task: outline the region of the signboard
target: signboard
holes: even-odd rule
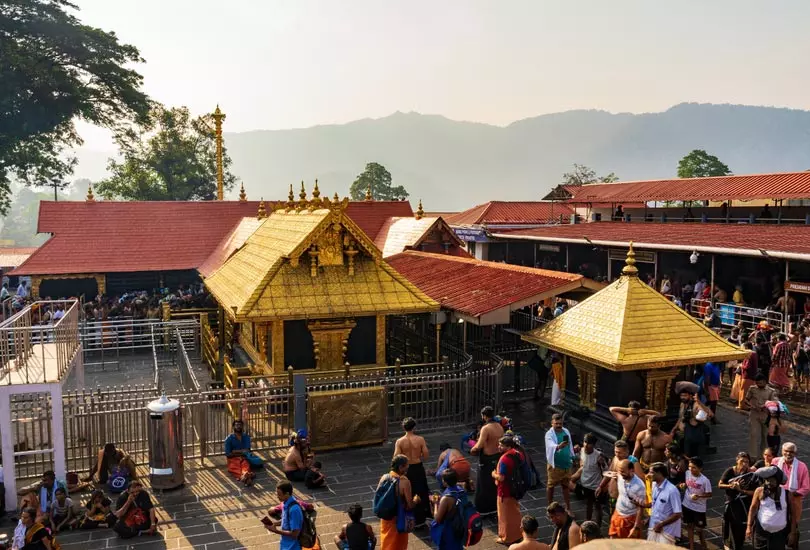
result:
[[[557,253],[560,252],[560,246],[556,245],[544,244],[537,244],[536,246],[538,251],[542,251],[553,252]]]
[[[656,251],[641,251],[635,250],[635,261],[638,263],[656,263]],[[627,257],[627,250],[619,249],[609,249],[608,253],[609,255],[609,260],[625,261]]]
[[[789,281],[785,281],[784,286],[784,291],[803,293],[810,294],[810,283],[805,282]]]
[[[453,228],[454,231],[459,238],[464,241],[469,242],[489,242],[484,231],[480,229],[471,229]]]

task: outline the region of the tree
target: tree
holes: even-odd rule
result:
[[[139,201],[158,200],[176,201],[195,200],[214,200],[217,195],[216,141],[213,129],[213,116],[207,115],[193,118],[186,107],[174,108],[155,106],[148,122],[130,127],[116,135],[116,141],[122,153],[122,160],[110,159],[108,166],[111,176],[97,184],[96,190],[99,195],[108,199],[114,198]],[[228,171],[232,161],[223,147],[224,186],[226,191],[233,188],[237,178]]]
[[[53,194],[49,191],[37,192],[26,187],[17,189],[7,215],[3,220],[3,226],[0,232],[0,239],[13,241],[15,246],[39,246],[47,240],[47,234],[37,234],[37,228],[39,204],[42,200],[53,200]],[[61,195],[59,199],[65,199]]]
[[[693,178],[731,175],[729,167],[720,161],[716,156],[710,155],[704,150],[695,149],[679,161],[677,173],[678,178]]]
[[[387,201],[396,200],[404,200],[410,195],[403,186],[392,186],[392,176],[385,167],[377,163],[373,162],[367,164],[363,173],[357,176],[356,180],[351,184],[349,193],[352,200],[363,200],[366,196],[367,191],[370,184],[372,199],[377,200]]]
[[[144,119],[149,109],[149,100],[141,90],[142,77],[129,66],[143,61],[136,47],[119,43],[116,34],[83,24],[70,12],[79,9],[66,0],[5,0],[0,5],[0,213],[6,214],[10,205],[10,178],[15,177],[27,185],[45,186],[64,181],[76,164],[75,158],[65,154],[66,150],[82,144],[74,123],[77,118],[97,125],[115,130],[120,124]]]
[[[612,183],[620,179],[612,172],[605,176],[597,177],[596,172],[592,169],[586,166],[575,163],[573,171],[568,173],[563,173],[563,185],[578,186],[599,183]]]

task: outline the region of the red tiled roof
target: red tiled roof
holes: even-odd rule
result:
[[[553,222],[559,222],[561,214],[566,221],[573,210],[568,206],[557,202],[541,201],[491,201],[446,217],[446,221],[452,226],[473,225],[508,225],[531,224],[543,224]]]
[[[587,244],[586,237],[599,246],[625,245],[632,240],[636,248],[672,247],[676,250],[725,253],[732,255],[761,256],[760,248],[773,256],[791,257],[786,255],[808,255],[803,260],[810,260],[810,226],[804,225],[687,223],[649,223],[594,222],[581,224],[499,231],[493,235],[498,238],[511,239],[517,238],[550,242],[573,242]]]
[[[41,201],[37,232],[54,234],[51,238],[12,273],[16,275],[32,275],[186,270],[199,268],[244,217],[254,217],[258,210],[258,201],[121,202],[117,201],[77,202]],[[413,216],[410,203],[399,201],[350,202],[346,212],[373,240],[390,216]],[[273,203],[265,202],[267,211],[271,211]]]
[[[452,256],[416,251],[407,251],[387,258],[386,262],[422,291],[446,308],[473,317],[478,317],[512,305],[515,309],[538,302],[547,297],[563,293],[582,286],[589,281],[580,275]]]
[[[564,185],[564,190],[573,195],[567,203],[612,203],[666,201],[689,201],[710,200],[715,201],[769,199],[793,199],[810,198],[810,171],[801,172],[779,173],[751,175],[737,175],[701,178],[673,179],[596,184],[574,187]]]

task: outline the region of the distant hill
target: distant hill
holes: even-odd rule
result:
[[[234,162],[233,170],[244,182],[249,198],[279,199],[285,196],[288,185],[305,179],[309,189],[314,178],[319,178],[323,192],[346,194],[352,181],[370,160],[384,164],[392,174],[395,184],[405,185],[413,200],[422,199],[426,210],[459,210],[490,200],[537,200],[560,181],[561,175],[575,163],[588,165],[601,175],[613,171],[623,180],[674,177],[679,159],[693,149],[702,148],[717,156],[736,173],[810,170],[810,111],[766,107],[696,104],[679,104],[662,113],[636,114],[612,114],[602,111],[571,111],[521,120],[504,127],[450,120],[441,116],[399,112],[381,119],[366,119],[344,124],[289,130],[225,133],[226,144]],[[105,156],[92,152],[80,152],[80,166],[75,176],[95,178],[103,172]]]

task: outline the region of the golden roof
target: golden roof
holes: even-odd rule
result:
[[[524,340],[612,370],[635,370],[661,368],[703,363],[713,361],[743,360],[748,355],[747,351],[727,341],[639,279],[631,243],[627,263],[619,279],[543,326],[523,335]]]
[[[382,260],[381,252],[367,236],[345,213],[347,200],[330,202],[323,200],[324,208],[290,208],[272,212],[225,263],[205,280],[205,284],[219,303],[238,319],[298,319],[410,313],[437,311],[440,305],[419,290]]]

